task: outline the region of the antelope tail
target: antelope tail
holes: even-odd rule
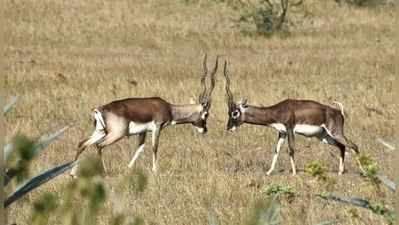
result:
[[[96,129],[105,129],[106,125],[102,114],[98,109],[94,109],[94,118],[96,121]]]
[[[332,104],[336,106],[340,109],[342,116],[346,117],[345,116],[344,111],[343,104],[337,101],[333,101]]]
[[[101,141],[106,135],[106,126],[102,113],[98,109],[94,109],[93,118],[94,116],[95,124],[95,129],[92,135],[88,138],[82,141],[78,144],[78,149],[84,149],[89,146],[97,143]]]

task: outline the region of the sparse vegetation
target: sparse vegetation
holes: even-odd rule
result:
[[[373,203],[368,200],[356,197],[341,197],[334,194],[328,193],[322,193],[317,195],[318,196],[326,200],[332,200],[336,201],[340,203],[350,204],[359,207],[367,209],[371,211],[377,215],[383,216],[388,224],[392,225],[395,223],[396,219],[396,213],[392,210],[388,209],[384,203],[378,202]]]
[[[46,192],[33,202],[32,209],[31,224],[36,225],[40,225],[51,224],[50,219],[58,218],[62,218],[62,224],[69,225],[75,225],[82,224],[86,225],[95,224],[100,212],[103,208],[107,196],[104,184],[96,176],[103,174],[101,160],[94,158],[87,158],[82,162],[78,172],[80,178],[71,182],[64,188],[62,197],[50,192]],[[19,184],[29,176],[30,166],[35,156],[57,138],[68,128],[66,127],[48,136],[44,136],[35,142],[22,135],[17,135],[10,144],[6,145],[3,153],[6,160],[6,166],[4,182],[6,186],[14,180]],[[7,207],[44,183],[49,181],[71,168],[74,163],[70,162],[53,168],[29,180],[6,198],[3,206]],[[135,192],[143,192],[147,183],[146,175],[142,172],[136,169],[136,173],[127,177],[127,187],[132,189]],[[125,224],[126,218],[124,214],[120,213],[111,218],[110,224],[115,224],[120,225]],[[11,110],[11,106],[17,101],[4,107],[3,113],[6,114]],[[140,217],[134,217],[133,224],[142,224]]]
[[[379,10],[354,7],[341,7],[333,1],[307,0],[302,3],[308,15],[293,28],[289,23],[289,36],[271,35],[268,39],[245,36],[232,20],[243,14],[243,9],[229,7],[230,2],[212,3],[200,0],[198,4],[187,4],[182,1],[146,1],[138,0],[100,1],[28,0],[30,1],[5,1],[3,18],[8,39],[4,43],[4,70],[1,76],[6,94],[20,96],[18,107],[6,115],[7,141],[20,132],[35,138],[68,124],[73,124],[62,140],[49,145],[30,165],[31,174],[39,174],[43,170],[73,159],[78,142],[92,131],[91,108],[118,99],[134,96],[160,96],[174,103],[186,103],[199,92],[198,78],[202,72],[201,58],[206,51],[210,58],[219,54],[229,62],[233,86],[237,96],[248,98],[253,105],[270,105],[287,98],[313,99],[328,104],[334,100],[342,101],[347,116],[345,133],[359,146],[361,152],[369,155],[378,164],[378,171],[390,178],[395,178],[397,158],[391,157],[374,138],[394,139],[397,104],[394,97],[396,75],[394,67],[396,49],[394,25],[398,16],[389,6],[381,5]],[[316,201],[313,193],[326,191],[325,184],[303,172],[307,162],[318,160],[323,163],[329,177],[336,179],[336,184],[327,190],[345,196],[360,196],[390,207],[394,202],[394,193],[384,188],[378,193],[360,177],[351,154],[345,159],[347,173],[341,176],[336,175],[338,160],[330,156],[328,150],[339,156],[330,146],[300,137],[296,138],[298,174],[295,178],[289,172],[290,164],[285,144],[281,152],[276,171],[271,177],[265,175],[272,158],[271,148],[276,142],[276,133],[268,128],[245,126],[235,133],[224,132],[227,115],[222,73],[218,73],[208,125],[209,131],[206,136],[199,135],[188,126],[167,128],[162,135],[158,176],[149,175],[152,162],[149,137],[145,149],[137,162],[137,169],[148,175],[144,192],[133,192],[141,187],[122,182],[133,172],[126,167],[135,151],[135,137],[127,138],[106,149],[103,155],[108,172],[104,177],[97,176],[92,183],[102,182],[106,196],[95,222],[99,225],[107,225],[111,223],[165,224],[208,224],[208,198],[214,186],[212,206],[219,225],[239,225],[247,223],[246,215],[253,200],[267,197],[260,188],[270,183],[289,185],[299,194],[288,206],[282,203],[278,213],[281,225],[317,224],[321,221],[339,220],[339,224],[351,225],[386,224],[386,220],[381,216],[364,209],[357,210],[358,218],[350,218],[346,209],[351,206]],[[49,224],[63,224],[62,219],[55,216],[63,205],[64,192],[71,180],[68,176],[61,176],[38,189],[8,208],[9,222],[20,225],[31,224],[33,203],[48,198],[42,194],[49,192],[56,196],[56,208],[49,207],[42,210],[50,210]],[[82,157],[96,156],[95,149],[89,149]],[[77,206],[80,194],[75,192],[72,206]],[[365,106],[380,109],[382,114],[368,111]],[[288,21],[295,19],[289,10]],[[9,184],[7,194],[15,188]],[[254,179],[255,185],[247,186]]]
[[[332,177],[327,175],[326,170],[322,163],[319,161],[315,160],[305,165],[305,172],[309,174],[311,176],[316,178],[320,181],[322,182],[322,186],[327,189],[331,191],[336,183],[336,179],[335,179]]]
[[[247,6],[248,7],[244,13],[239,17],[238,21],[236,21],[239,27],[241,26],[244,32],[245,33],[249,34],[251,31],[245,28],[244,28],[246,24],[248,26],[255,25],[256,33],[261,35],[268,36],[272,35],[274,32],[279,31],[283,28],[284,23],[286,22],[286,18],[288,11],[289,4],[289,0],[280,0],[278,4],[273,2],[269,0],[262,0],[253,5]],[[241,24],[245,24],[243,27]]]
[[[60,195],[56,195],[51,193],[45,193],[37,200],[33,204],[32,217],[33,225],[53,224],[54,223],[67,225],[92,224],[96,224],[96,222],[104,211],[107,201],[110,201],[108,196],[109,194],[104,183],[99,176],[102,175],[101,166],[101,161],[95,157],[90,157],[83,160],[79,169],[79,179],[75,179],[70,182],[63,188],[64,192]],[[131,214],[128,218],[123,210],[111,216],[108,224],[116,225],[131,224],[143,224],[142,219],[139,217]],[[144,188],[145,184],[140,183],[144,178],[136,179],[128,177],[131,181]],[[51,215],[51,222],[48,220]],[[139,176],[145,176],[143,173]]]
[[[80,162],[79,172],[79,179],[73,179],[63,188],[64,192],[61,194],[45,193],[33,203],[32,217],[33,225],[55,224],[72,225],[88,225],[97,223],[105,209],[107,201],[111,201],[106,186],[101,178],[103,171],[101,171],[102,165],[100,160],[96,157],[89,157]],[[143,220],[139,217],[131,213],[127,217],[126,211],[122,210],[112,215],[107,224],[115,225],[132,224],[143,224]],[[142,189],[133,189],[137,192],[144,192],[146,175],[139,172],[139,179],[132,178],[128,175],[129,183],[133,183]],[[120,181],[121,185],[125,182]]]
[[[52,142],[58,138],[67,128],[67,126],[51,135],[41,137],[38,142],[33,141],[25,136],[19,134],[13,138],[12,142],[4,146],[3,153],[5,164],[4,178],[0,179],[6,187],[10,184],[16,185],[17,183],[19,186],[16,190],[10,193],[4,201],[4,208],[8,207],[13,203],[41,185],[51,180],[68,169],[71,168],[72,162],[61,165],[50,169],[26,181],[30,174],[30,165],[35,157]],[[3,108],[3,112],[4,114],[8,113],[16,102],[18,98],[13,98],[11,102]],[[35,205],[35,210],[48,212],[53,206],[44,206],[40,204]],[[25,183],[21,185],[23,181],[25,181]]]
[[[378,186],[381,182],[379,178],[378,177],[378,167],[377,163],[373,160],[372,160],[370,156],[365,154],[363,154],[359,156],[359,162],[364,170],[362,174],[363,178],[364,177],[373,184]]]
[[[312,176],[322,180],[325,180],[326,178],[325,169],[320,161],[311,161],[311,162],[307,164],[305,168],[305,172]]]
[[[279,225],[281,221],[280,218],[280,211],[281,205],[277,202],[275,198],[266,198],[264,199],[259,199],[255,201],[255,203],[252,208],[247,222],[246,225],[261,225],[259,224],[268,225]]]
[[[263,188],[262,192],[269,196],[280,196],[285,197],[289,200],[287,201],[292,201],[295,197],[296,196],[296,192],[292,186],[286,185],[272,184],[274,183],[267,185]]]

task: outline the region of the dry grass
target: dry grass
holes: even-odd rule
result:
[[[250,104],[265,105],[272,104],[289,97],[313,99],[325,103],[338,100],[343,103],[349,117],[346,122],[346,134],[360,146],[361,151],[370,155],[378,162],[382,172],[390,177],[394,175],[392,154],[376,141],[379,136],[389,141],[394,139],[394,116],[397,110],[393,97],[394,85],[394,54],[397,47],[394,43],[393,25],[397,15],[388,8],[361,9],[338,7],[331,1],[307,1],[303,9],[308,13],[296,15],[298,19],[288,35],[277,35],[267,39],[241,35],[231,22],[239,13],[224,3],[203,0],[188,5],[181,1],[133,1],[29,0],[29,1],[5,1],[6,13],[4,17],[10,28],[5,57],[7,67],[2,76],[5,82],[5,93],[22,97],[15,111],[6,117],[8,137],[20,132],[36,137],[43,133],[73,123],[74,127],[33,164],[33,170],[37,172],[73,158],[77,143],[92,131],[92,123],[90,117],[91,108],[113,100],[130,96],[160,96],[174,103],[186,103],[198,94],[202,54],[206,52],[212,56],[220,54],[231,62],[232,88],[237,97],[248,97]],[[330,155],[329,150],[338,157],[338,151],[315,140],[298,139],[296,159],[300,174],[292,178],[287,154],[281,154],[277,173],[270,177],[264,176],[271,162],[271,150],[277,139],[275,132],[265,127],[244,126],[233,134],[225,132],[226,110],[222,75],[219,70],[209,124],[209,133],[203,137],[186,125],[168,128],[161,134],[160,155],[160,175],[150,177],[148,189],[141,195],[120,194],[117,200],[109,202],[103,216],[104,222],[112,213],[112,205],[116,204],[128,214],[142,216],[147,224],[207,224],[209,210],[214,211],[221,224],[243,224],[249,208],[255,200],[262,197],[262,187],[272,182],[291,185],[299,193],[293,202],[282,202],[282,224],[315,224],[322,221],[339,218],[345,225],[384,224],[384,219],[367,211],[333,203],[327,205],[313,195],[325,191],[325,186],[302,171],[306,163],[316,159],[327,165],[328,175],[336,178],[336,183],[330,191],[349,196],[360,196],[393,205],[393,195],[383,188],[379,191],[360,177],[352,156],[347,157],[347,174],[337,177],[338,159]],[[115,179],[128,174],[127,165],[136,147],[134,141],[125,139],[108,148],[105,155],[110,172],[105,179],[112,192]],[[9,210],[10,221],[29,225],[30,203],[40,192],[53,191],[62,195],[62,187],[69,179],[66,175],[47,185]],[[151,152],[148,146],[136,165],[150,172]],[[376,108],[377,112],[366,108]]]

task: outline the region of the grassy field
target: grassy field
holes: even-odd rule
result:
[[[270,105],[287,98],[313,99],[328,104],[335,100],[342,102],[348,116],[345,129],[348,137],[360,146],[360,152],[368,154],[378,163],[381,172],[394,179],[394,154],[377,142],[377,137],[392,142],[394,138],[394,123],[397,106],[394,100],[395,61],[394,22],[398,17],[390,7],[356,8],[336,5],[334,1],[309,0],[289,16],[293,22],[287,32],[267,38],[243,35],[233,22],[241,12],[230,7],[232,1],[223,2],[201,0],[188,3],[184,1],[104,0],[85,1],[77,0],[30,0],[26,1],[6,1],[4,18],[8,26],[5,57],[6,67],[1,79],[5,85],[4,93],[21,97],[16,109],[6,117],[7,139],[19,132],[36,137],[69,124],[74,124],[63,137],[33,163],[32,172],[38,172],[72,159],[78,142],[92,132],[91,108],[113,100],[133,96],[160,96],[173,103],[187,103],[198,96],[203,53],[207,52],[212,63],[217,53],[230,62],[232,89],[236,98],[245,97],[253,105]],[[291,185],[299,195],[291,201],[282,198],[281,224],[310,225],[337,218],[344,225],[387,224],[383,218],[366,210],[318,199],[315,194],[328,191],[344,196],[358,196],[393,207],[393,194],[383,187],[378,189],[360,176],[352,154],[346,158],[347,173],[338,177],[338,150],[317,141],[298,137],[296,157],[299,174],[291,177],[286,145],[280,156],[276,173],[268,178],[265,174],[271,162],[272,148],[277,140],[277,133],[269,128],[244,125],[234,133],[225,132],[227,113],[222,72],[218,71],[207,135],[203,136],[187,125],[166,128],[161,135],[159,154],[160,160],[159,175],[151,175],[151,151],[148,145],[136,164],[149,175],[149,185],[141,195],[121,192],[109,202],[97,224],[104,224],[117,208],[130,216],[139,215],[145,220],[145,224],[207,224],[209,212],[213,212],[222,224],[244,224],[254,201],[266,197],[261,189],[270,184]],[[104,179],[110,193],[115,192],[115,181],[129,173],[127,165],[136,148],[135,137],[121,141],[107,148],[104,155],[109,172]],[[48,191],[55,192],[62,196],[64,184],[71,180],[65,175],[46,185],[9,210],[9,221],[29,225],[31,202],[41,193]],[[337,182],[327,189],[323,183],[305,173],[303,169],[311,160],[320,160],[328,169],[327,175]],[[94,149],[83,155],[96,155]],[[53,218],[54,223],[61,223],[57,218]]]

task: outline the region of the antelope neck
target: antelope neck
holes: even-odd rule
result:
[[[278,122],[276,113],[275,112],[271,107],[263,107],[251,106],[247,106],[247,107],[243,113],[243,122],[251,124],[264,125],[270,125],[270,124]]]
[[[181,124],[194,122],[194,118],[195,114],[200,113],[201,109],[201,105],[197,104],[188,104],[186,105],[171,105],[171,107],[172,121],[177,124]]]

